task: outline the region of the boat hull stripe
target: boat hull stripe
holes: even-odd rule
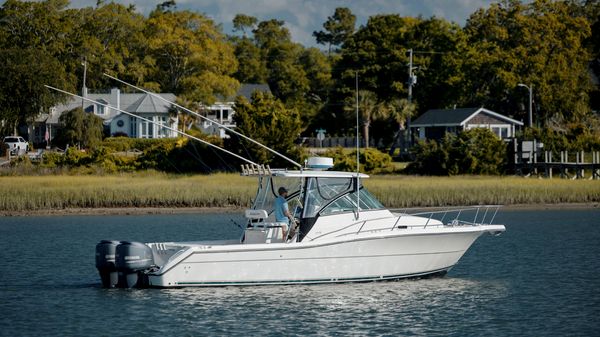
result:
[[[398,279],[419,277],[447,272],[454,266],[449,266],[449,267],[421,273],[396,275],[378,276],[368,277],[346,278],[319,279],[307,280],[277,280],[271,281],[267,280],[263,281],[231,281],[209,282],[179,282],[173,286],[179,286],[181,287],[188,286],[217,286],[240,285],[273,285],[296,284],[309,284],[332,283],[368,282],[375,281],[386,281]]]

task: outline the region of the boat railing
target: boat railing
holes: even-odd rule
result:
[[[459,207],[449,207],[439,210],[433,210],[418,212],[412,212],[408,209],[401,210],[403,213],[394,213],[396,216],[393,226],[379,226],[375,228],[365,227],[368,223],[389,219],[389,217],[383,217],[356,221],[346,226],[334,230],[310,239],[314,240],[337,233],[342,233],[338,236],[356,235],[361,233],[386,230],[405,229],[409,227],[414,228],[426,228],[432,225],[433,220],[438,221],[437,225],[441,224],[448,227],[469,226],[491,225],[502,205],[475,205],[477,206]],[[408,216],[416,216],[427,219],[423,225],[406,225],[399,222]],[[357,231],[347,231],[353,227],[358,227]]]
[[[449,219],[449,222],[444,225],[447,226],[468,226],[491,225],[496,217],[498,211],[503,205],[474,205],[476,206],[458,207],[450,207],[440,210],[409,213],[405,209],[405,212],[400,214],[400,217],[404,215],[427,217],[428,219],[424,227],[426,228],[432,219],[438,220],[444,224],[444,220]]]

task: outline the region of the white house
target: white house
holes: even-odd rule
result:
[[[134,138],[165,138],[176,137],[178,133],[129,115],[119,112],[117,108],[177,130],[178,118],[171,105],[157,98],[145,93],[121,93],[119,89],[114,88],[108,93],[86,93],[85,97],[100,103],[96,104],[73,97],[66,103],[52,107],[48,114],[41,114],[30,128],[30,133],[33,137],[33,143],[43,143],[45,138],[54,139],[55,131],[60,127],[59,118],[63,113],[76,108],[83,107],[84,111],[95,115],[103,119],[105,128],[112,135],[122,135]],[[169,101],[174,102],[177,97],[172,93],[160,93],[159,95]],[[115,109],[105,107],[101,104],[109,105]]]
[[[271,93],[268,84],[241,84],[240,88],[233,97],[222,98],[213,104],[205,108],[206,113],[206,117],[228,128],[233,128],[236,126],[233,119],[235,113],[234,108],[235,97],[242,96],[249,100],[251,99],[252,94],[256,91]],[[203,120],[199,125],[202,131],[207,134],[216,135],[222,138],[227,138],[226,130],[215,123],[209,121]]]
[[[481,108],[440,109],[433,109],[426,112],[411,123],[411,127],[413,134],[418,135],[418,139],[432,139],[437,140],[442,139],[445,133],[457,133],[463,130],[467,130],[475,128],[485,128],[489,129],[502,139],[510,138],[514,137],[517,129],[523,126],[523,123],[503,115],[481,107]]]

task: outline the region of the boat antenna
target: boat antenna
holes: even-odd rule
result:
[[[129,83],[125,81],[113,76],[103,72],[103,75],[109,78],[114,80],[150,95],[159,99],[189,113],[202,119],[210,122],[215,124],[220,127],[253,143],[267,150],[280,157],[293,164],[301,169],[303,168],[302,165],[295,161],[265,145],[232,129],[216,121],[206,117],[179,104],[172,102],[161,96],[155,93]]]
[[[356,220],[358,220],[360,216],[360,174],[359,151],[359,141],[360,143],[359,136],[359,100],[358,71],[355,72],[356,96],[356,179],[357,197],[356,204],[357,202]]]
[[[259,165],[251,161],[236,154],[211,143],[178,130],[146,118],[137,115],[114,107],[106,104],[65,91],[48,85],[44,85],[46,88],[84,100],[107,108],[112,109],[139,119],[153,124],[158,126],[175,132],[182,135],[198,141],[208,146],[213,147],[233,156],[244,161],[249,164],[256,166],[260,166]]]

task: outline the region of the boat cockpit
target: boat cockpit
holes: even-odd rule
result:
[[[362,184],[361,180],[369,177],[366,175],[346,172],[324,171],[274,171],[267,169],[250,175],[256,175],[259,179],[257,193],[251,209],[245,211],[247,222],[246,228],[241,242],[246,244],[269,243],[285,243],[301,242],[320,218],[335,215],[384,209],[384,207],[374,196],[370,194]],[[284,238],[282,224],[275,221],[274,214],[274,208],[275,200],[278,196],[277,191],[280,187],[284,187],[288,192],[287,200],[289,210],[297,222],[297,226],[292,226],[286,238]]]

